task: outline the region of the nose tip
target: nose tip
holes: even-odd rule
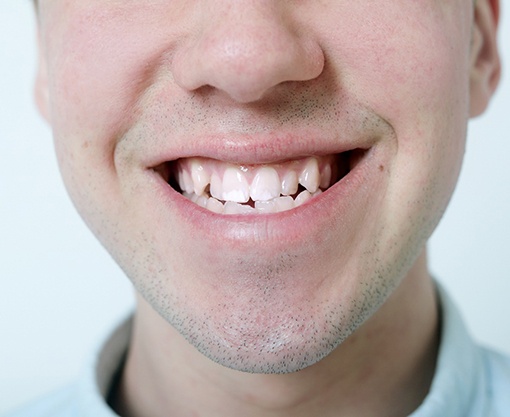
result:
[[[175,52],[172,68],[175,81],[183,88],[192,91],[204,86],[209,86],[222,91],[236,101],[242,103],[254,102],[262,98],[272,87],[287,81],[304,81],[313,79],[321,75],[324,65],[324,56],[321,48],[313,39],[293,31],[285,21],[267,13],[251,15],[245,12],[240,20],[239,15],[229,13],[226,17],[224,12],[217,21],[203,22],[203,27],[197,32],[201,34]]]

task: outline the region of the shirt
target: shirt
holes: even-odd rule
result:
[[[422,404],[410,417],[510,417],[510,358],[478,345],[470,337],[457,309],[444,290],[439,287],[440,304],[442,308],[442,322],[440,344],[436,368],[430,391]],[[118,417],[108,406],[105,399],[117,371],[122,365],[129,341],[132,320],[127,320],[114,331],[99,348],[97,353],[78,381],[29,405],[5,417]]]

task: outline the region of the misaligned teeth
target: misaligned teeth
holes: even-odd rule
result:
[[[299,183],[304,187],[311,193],[314,193],[319,188],[320,180],[320,174],[319,169],[318,162],[316,158],[309,158],[304,168],[299,176]]]
[[[203,194],[205,189],[210,182],[210,176],[203,166],[200,162],[194,159],[191,163],[191,179],[193,183],[193,189],[195,194],[199,195]]]
[[[303,204],[312,198],[312,194],[308,191],[307,190],[303,191],[296,197],[295,202],[295,206],[297,207]]]
[[[298,176],[296,172],[291,170],[287,172],[284,176],[282,180],[282,185],[281,183],[282,189],[281,194],[285,196],[288,196],[293,195],[297,192],[298,188]]]
[[[210,187],[210,192],[211,196],[219,200],[223,200],[223,182],[221,178],[215,173],[211,176]]]
[[[194,158],[185,160],[177,166],[177,171],[176,179],[184,195],[198,205],[216,213],[227,214],[264,213],[274,213],[289,210],[303,204],[329,187],[334,180],[333,165],[335,159],[331,157],[311,157],[298,161],[293,161],[287,165],[279,164],[273,166],[249,167],[229,165],[225,166],[218,162],[209,162]],[[305,190],[298,194],[300,184]]]

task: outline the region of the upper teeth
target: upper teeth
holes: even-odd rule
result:
[[[329,187],[332,179],[333,156],[327,157],[311,157],[304,159],[280,164],[251,167],[238,166],[211,160],[195,158],[179,160],[176,177],[183,194],[198,204],[212,211],[225,214],[250,212],[254,210],[265,213],[288,210],[304,202],[316,194]],[[297,194],[299,183],[307,190],[300,193],[295,199],[290,196]],[[248,203],[252,199],[254,207],[241,203]]]

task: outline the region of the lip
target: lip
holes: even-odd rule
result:
[[[216,214],[193,203],[171,187],[163,177],[152,169],[147,170],[156,189],[157,198],[162,199],[161,204],[174,208],[172,213],[178,217],[179,223],[193,232],[200,231],[200,238],[225,248],[235,249],[252,248],[263,243],[265,250],[276,251],[301,245],[303,241],[320,240],[322,236],[329,235],[331,230],[341,230],[362,221],[371,193],[380,187],[385,176],[379,167],[387,165],[386,153],[382,146],[369,146],[361,159],[348,174],[322,194],[291,210],[269,214],[253,214],[231,215]],[[273,144],[269,149],[263,150],[250,159],[243,154],[255,148],[250,144],[237,147],[243,151],[236,153],[231,148],[205,152],[208,157],[216,157],[231,162],[233,153],[235,153],[235,161],[242,160],[246,163],[246,158],[251,163],[272,160],[292,159],[294,155],[302,155],[311,142],[292,148],[293,152],[279,155]],[[178,157],[197,156],[193,149],[188,149],[187,154],[182,154]],[[329,150],[322,147],[322,151],[326,154]],[[227,153],[231,158],[226,159]]]
[[[314,155],[318,156],[343,153],[355,149],[367,150],[375,144],[376,138],[372,135],[358,136],[356,140],[339,139],[337,135],[325,138],[323,132],[319,133],[313,130],[309,129],[296,134],[290,132],[286,133],[243,135],[228,136],[223,134],[213,135],[200,135],[190,139],[182,138],[172,141],[181,145],[177,146],[167,143],[158,143],[157,154],[146,153],[149,155],[140,161],[143,167],[153,168],[164,163],[183,158],[200,157],[209,158],[240,165],[245,164],[250,165],[269,164],[292,160]]]

